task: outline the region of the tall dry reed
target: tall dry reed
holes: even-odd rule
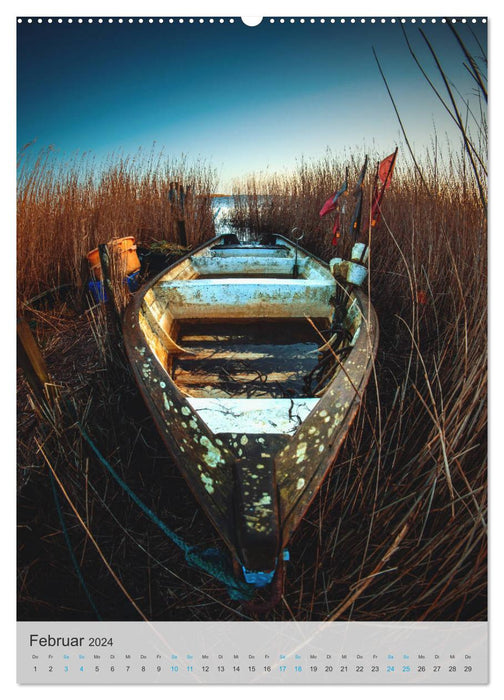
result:
[[[65,163],[49,149],[36,155],[32,153],[33,146],[29,146],[20,154],[18,168],[17,222],[17,300],[24,301],[49,288],[68,283],[77,288],[84,286],[89,274],[86,254],[100,244],[115,238],[134,236],[137,242],[146,245],[159,240],[179,242],[179,221],[184,221],[188,245],[195,245],[210,237],[214,231],[210,194],[215,190],[216,178],[213,169],[201,162],[191,164],[184,158],[173,161],[154,151],[144,154],[141,150],[135,157],[113,156],[98,164],[91,156],[76,157]],[[179,190],[181,184],[185,193],[183,211],[178,197],[171,195]]]
[[[305,563],[287,587],[290,611],[301,619],[484,619],[486,595],[487,475],[486,411],[487,383],[487,230],[479,189],[460,167],[464,158],[451,157],[442,172],[432,157],[421,164],[428,188],[422,187],[415,169],[399,164],[383,204],[383,220],[371,239],[369,292],[380,321],[380,346],[375,371],[367,392],[366,405],[352,429],[344,449],[308,518],[294,539],[293,559]],[[261,232],[274,231],[288,234],[295,225],[305,231],[302,245],[326,260],[333,256],[348,257],[353,241],[349,226],[354,203],[350,194],[343,215],[344,233],[336,247],[332,246],[331,217],[321,220],[318,213],[324,201],[344,180],[345,166],[329,156],[323,162],[301,163],[295,175],[246,182],[249,198],[241,198],[231,218],[240,226]],[[362,158],[350,164],[350,193],[360,168]],[[367,178],[365,209],[369,209],[371,175]],[[368,240],[365,227],[360,240]]]
[[[364,403],[332,471],[292,541],[283,601],[263,617],[270,620],[481,620],[486,618],[487,470],[486,223],[477,190],[457,171],[460,163],[454,156],[441,175],[432,158],[422,164],[431,192],[419,187],[416,172],[399,162],[383,206],[383,219],[371,242],[369,293],[381,323],[379,353]],[[231,602],[221,584],[186,565],[181,553],[162,535],[104,472],[71,419],[46,419],[37,428],[25,406],[21,412],[20,461],[30,477],[22,492],[22,515],[30,524],[21,561],[20,616],[29,619],[59,616],[92,619],[95,615],[84,596],[69,584],[76,578],[61,539],[61,527],[52,508],[46,475],[51,464],[94,541],[65,500],[62,505],[74,548],[97,607],[110,619],[138,619],[138,610],[151,619],[231,620],[251,618],[248,608]],[[101,343],[104,322],[94,310],[72,320],[48,313],[39,315],[38,332],[52,375],[96,446],[147,505],[189,542],[203,547],[220,545],[163,447],[126,371],[112,378]],[[325,259],[350,250],[351,241],[346,233],[336,248],[331,245],[331,223],[318,219],[319,206],[340,183],[345,164],[329,157],[325,161],[301,164],[294,176],[253,181],[251,195],[235,214],[242,226],[288,233],[295,224],[305,231],[304,245]],[[54,570],[62,584],[57,596],[41,582],[54,579]],[[362,156],[349,165],[351,182],[358,174]],[[36,558],[29,556],[31,540],[43,545]],[[127,589],[121,592],[104,560]],[[40,498],[45,493],[45,510],[40,514]]]
[[[409,164],[402,148],[391,186],[384,199],[382,224],[372,234],[368,292],[380,320],[380,348],[362,408],[331,472],[290,544],[291,555],[282,602],[264,616],[270,620],[482,620],[487,616],[487,339],[486,122],[483,106],[478,116],[459,104],[439,61],[437,65],[450,97],[447,107],[461,130],[462,148],[443,157],[435,134],[431,151]],[[124,366],[110,370],[102,310],[98,307],[74,319],[64,306],[58,313],[32,311],[38,337],[58,389],[58,401],[71,409],[40,412],[19,382],[19,458],[23,487],[21,493],[20,619],[96,619],[96,607],[109,619],[238,620],[252,617],[246,606],[230,602],[222,585],[187,566],[179,553],[102,470],[76,424],[85,428],[103,454],[146,504],[182,536],[203,547],[220,544],[162,446]],[[18,202],[18,294],[21,301],[46,288],[66,282],[82,286],[86,277],[85,253],[102,241],[129,235],[147,241],[162,239],[177,242],[180,209],[170,198],[171,182],[182,182],[194,192],[185,210],[189,243],[195,244],[213,233],[209,195],[215,188],[214,173],[202,165],[166,164],[160,157],[114,158],[99,168],[86,157],[61,167],[49,152],[29,167],[21,157]],[[331,243],[331,216],[320,221],[319,210],[329,195],[342,184],[348,166],[350,192],[362,165],[362,152],[344,162],[329,153],[318,161],[301,160],[293,175],[253,176],[236,184],[236,206],[230,221],[243,232],[288,234],[296,227],[305,233],[301,244],[321,258],[348,257],[353,241],[348,229],[354,203],[352,193],[344,200],[343,235],[336,248]],[[64,515],[84,578],[93,586],[88,598],[74,588],[76,575],[62,546],[61,524],[49,507],[48,469],[60,479]],[[483,101],[487,99],[481,71],[469,61]],[[372,166],[365,187],[364,211],[369,210]],[[388,154],[369,153],[372,164]]]

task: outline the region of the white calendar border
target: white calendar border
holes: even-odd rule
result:
[[[497,16],[501,10],[492,11],[492,1],[446,0],[441,4],[432,0],[414,4],[407,4],[399,0],[379,2],[371,0],[348,4],[318,0],[301,4],[290,0],[249,0],[237,2],[232,0],[218,0],[214,2],[190,0],[186,2],[161,2],[161,0],[146,0],[142,3],[132,0],[113,1],[109,0],[87,0],[68,0],[64,2],[44,2],[19,0],[9,14],[13,16],[37,17],[42,16],[63,17],[80,15],[84,17],[119,16],[128,14],[132,17],[189,17],[193,16],[210,17],[262,17],[266,16],[291,17],[411,17],[440,17],[444,16],[471,17]]]
[[[10,106],[2,118],[3,134],[7,134],[7,152],[15,140],[15,85],[14,16],[65,16],[79,14],[86,16],[114,15],[128,13],[134,16],[288,16],[292,17],[345,16],[436,16],[489,16],[490,80],[491,107],[490,116],[492,153],[491,166],[491,193],[501,193],[502,178],[499,174],[498,159],[504,151],[499,133],[501,97],[493,92],[499,86],[491,79],[494,67],[502,64],[502,10],[490,2],[446,1],[442,3],[430,1],[408,5],[403,2],[361,2],[356,5],[314,0],[303,5],[283,0],[235,2],[228,1],[170,3],[148,0],[141,3],[125,0],[121,2],[67,0],[63,2],[27,2],[23,0],[2,10],[2,65],[4,90],[8,90],[8,99],[3,103]],[[14,448],[15,416],[10,415],[7,421],[4,414],[2,422],[3,443],[9,446],[4,452],[3,479],[9,474],[7,492],[11,495],[6,508],[2,509],[2,524],[9,566],[1,581],[2,603],[2,686],[10,696],[34,693],[38,699],[66,697],[70,691],[73,697],[89,697],[89,686],[16,686],[15,681],[15,540],[13,524],[15,520],[15,453]],[[502,533],[502,508],[491,508],[491,533],[495,533],[489,590],[491,619],[490,636],[491,684],[476,690],[467,686],[434,687],[410,686],[406,692],[435,698],[456,693],[457,699],[490,693],[491,698],[504,687],[502,633],[499,629],[504,625],[502,594],[498,595],[504,580],[502,558],[498,556],[498,533]],[[494,327],[501,299],[496,284],[491,282],[490,292],[492,325],[491,356],[492,387],[491,396],[491,429],[500,417],[495,397],[504,389],[502,373],[493,357],[499,337]],[[378,699],[404,695],[404,686],[364,686],[316,687],[317,693],[333,698],[336,692],[346,698],[372,697]],[[15,228],[15,183],[9,160],[9,170],[2,172],[2,191],[5,238],[12,239]],[[493,206],[490,213],[491,247],[491,280],[497,279],[495,261],[504,259],[502,226]],[[248,697],[257,692],[257,687],[228,685],[199,688],[210,698]],[[502,494],[502,467],[492,440],[491,459],[491,504],[496,505],[498,497]],[[177,700],[197,690],[194,686],[178,686],[174,688],[148,686],[148,692],[158,696],[175,693]],[[15,365],[15,347],[13,342],[2,356],[9,373]],[[9,290],[7,300],[14,309],[10,294],[15,287],[13,264],[3,279]],[[116,692],[123,698],[138,697],[139,686],[122,686]],[[308,686],[289,686],[284,689],[292,698],[305,697]],[[93,697],[110,696],[112,687],[96,686],[92,688]],[[261,686],[261,697],[282,692],[279,688]],[[10,239],[6,247],[8,257],[12,260],[16,252]],[[8,401],[13,400],[14,393],[8,392]]]

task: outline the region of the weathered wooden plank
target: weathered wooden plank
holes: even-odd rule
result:
[[[378,326],[375,311],[359,289],[354,292],[362,315],[360,332],[354,346],[318,404],[275,460],[280,498],[280,511],[284,544],[288,541],[305,513],[334,461],[362,401],[362,393],[366,386],[376,354],[378,341]]]
[[[183,387],[210,385],[216,387],[235,381],[237,384],[251,382],[258,379],[258,372],[241,370],[233,372],[232,376],[217,372],[210,372],[203,368],[190,368],[186,370],[180,368],[175,371],[174,378],[178,386]],[[259,380],[266,390],[266,384],[277,383],[285,383],[297,376],[297,372],[292,371],[288,372],[270,372],[265,381]]]
[[[203,420],[214,434],[221,434],[233,429],[248,435],[289,434],[294,434],[299,426],[318,403],[318,399],[308,398],[297,398],[293,399],[277,398],[212,398],[201,398],[187,397],[188,402]]]
[[[273,459],[262,457],[261,445],[254,443],[255,451],[249,450],[247,456],[237,460],[234,466],[234,510],[238,550],[241,562],[247,569],[255,571],[274,571],[280,547],[280,528],[278,508],[278,497]]]
[[[219,438],[215,437],[192,409],[155,356],[145,339],[141,341],[138,329],[141,298],[137,298],[126,310],[123,326],[126,348],[136,382],[165,444],[177,463],[195,497],[232,551],[235,547],[232,525],[232,501],[233,481],[231,477],[235,457]]]
[[[235,318],[301,318],[305,315],[318,318],[329,317],[332,311],[329,299],[335,288],[335,283],[324,279],[319,280],[237,279],[208,279],[161,281],[157,292],[160,302],[169,306],[171,314],[177,319],[198,318]]]
[[[51,381],[45,361],[34,337],[26,320],[22,318],[17,318],[17,363],[22,369],[32,391],[38,400],[47,403],[51,403],[54,399],[56,394],[54,386],[51,385]]]
[[[178,316],[191,318],[236,316],[236,304],[240,305],[245,318],[285,318],[285,308],[294,316],[311,312],[304,304],[302,314],[292,299],[292,291],[299,292],[307,302],[306,290],[315,291],[315,299],[325,304],[323,314],[313,312],[313,316],[329,316],[327,293],[333,283],[328,283],[324,274],[303,286],[304,280],[286,280],[287,284],[273,280],[269,290],[255,280],[247,284],[245,280],[227,280],[225,285],[209,279],[207,288],[202,281],[167,283],[168,279],[176,279],[179,270],[175,267],[161,275],[151,283],[144,300],[152,312],[143,314],[142,322],[144,333],[140,333],[141,295],[127,309],[124,325],[127,350],[139,387],[162,437],[198,501],[234,556],[251,569],[268,570],[285,545],[309,506],[332,464],[362,401],[362,394],[371,372],[377,347],[378,331],[374,311],[360,290],[354,290],[344,326],[354,335],[354,343],[345,359],[334,368],[334,376],[323,396],[293,435],[212,432],[167,374],[165,356],[155,348],[166,343],[164,334],[157,329],[157,324],[170,336],[164,326]],[[184,363],[185,378],[193,396],[198,382],[211,378],[210,395],[216,396],[219,378],[219,372],[196,374],[192,359]],[[243,292],[247,287],[255,293],[261,287],[261,303],[244,304]],[[291,367],[281,366],[278,379],[284,386]],[[195,268],[188,256],[184,262],[184,275],[192,275]],[[193,256],[206,254],[203,246]],[[315,266],[318,262],[309,260],[305,267]],[[245,371],[245,378],[251,378],[255,373]],[[177,307],[177,294],[179,306],[185,305],[182,314]],[[280,288],[284,296],[274,299]],[[219,361],[226,362],[225,357],[213,357]],[[172,353],[165,349],[168,361]]]
[[[275,568],[276,560],[280,554],[281,538],[278,504],[278,493],[274,463],[274,456],[288,443],[288,436],[276,434],[262,435],[252,435],[248,433],[231,433],[219,435],[237,457],[233,470],[234,491],[233,508],[238,559],[248,570],[269,571]]]

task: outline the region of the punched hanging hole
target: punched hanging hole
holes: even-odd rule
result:
[[[262,17],[248,16],[246,17],[241,17],[242,22],[246,25],[250,27],[258,26],[261,22],[263,18]]]

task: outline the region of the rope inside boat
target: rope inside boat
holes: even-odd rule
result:
[[[109,463],[102,455],[82,426],[78,422],[77,424],[82,436],[89,445],[101,463],[126,493],[140,508],[161,530],[167,537],[183,551],[187,563],[204,571],[218,580],[226,586],[231,599],[246,601],[251,600],[255,592],[255,587],[239,580],[234,577],[231,563],[228,556],[223,552],[217,549],[202,550],[185,542],[179,535],[166,526],[150,508],[145,504],[141,500],[121,478]]]

